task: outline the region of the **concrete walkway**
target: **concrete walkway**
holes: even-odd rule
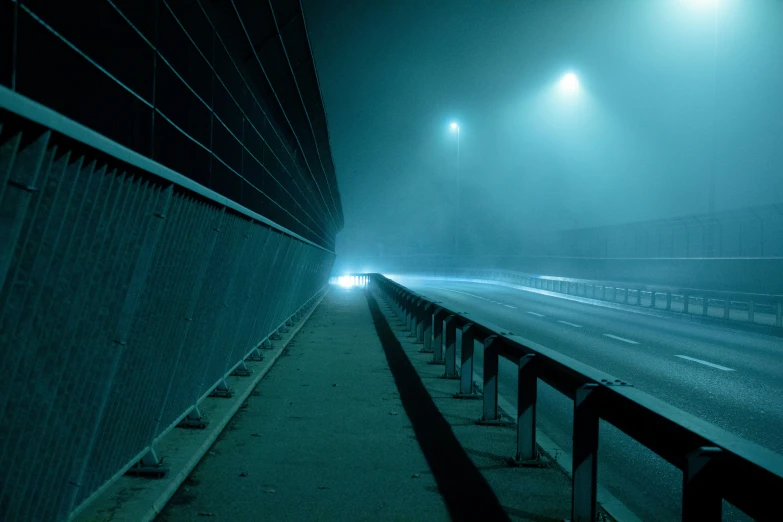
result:
[[[184,484],[179,489],[157,519],[162,521],[245,520],[347,521],[362,520],[511,520],[557,521],[570,517],[570,483],[563,472],[546,460],[540,468],[511,468],[505,464],[514,447],[514,427],[476,427],[481,402],[452,399],[457,382],[439,378],[444,367],[427,364],[432,355],[422,354],[382,300],[358,287],[348,290],[334,287],[311,316]]]
[[[246,402],[208,453],[172,499],[157,520],[171,521],[206,520],[449,520],[448,511],[406,415],[373,322],[363,290],[333,288]]]

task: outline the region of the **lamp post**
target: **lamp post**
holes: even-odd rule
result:
[[[457,133],[457,157],[456,180],[457,203],[456,206],[455,233],[455,254],[459,254],[459,240],[460,218],[460,174],[459,170],[460,164],[460,127],[456,122],[452,122],[450,127],[452,131]]]

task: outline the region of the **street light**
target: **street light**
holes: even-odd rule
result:
[[[571,72],[567,72],[561,79],[559,83],[561,91],[570,94],[576,93],[579,89],[579,80],[575,73]]]
[[[460,208],[460,177],[459,173],[460,153],[460,127],[457,122],[452,122],[450,126],[452,132],[456,132],[457,136],[457,159],[456,180],[457,202],[456,207],[455,240],[455,254],[459,252],[459,240]]]

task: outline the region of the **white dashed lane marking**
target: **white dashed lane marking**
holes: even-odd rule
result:
[[[603,335],[610,338],[624,342],[631,344],[639,344],[638,342],[628,339],[610,334],[604,333]]]
[[[688,360],[724,371],[736,371],[730,368],[712,363],[702,360],[683,355],[675,355],[675,357]]]
[[[577,324],[566,321],[560,320],[557,321],[563,324],[577,328],[581,328],[582,326]]]
[[[516,307],[515,306],[511,306],[511,305],[504,304],[503,306],[514,309],[516,309]]]
[[[540,314],[536,312],[528,311],[525,313],[539,317],[546,317],[542,314]]]

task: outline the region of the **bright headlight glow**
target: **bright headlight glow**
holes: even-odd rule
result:
[[[345,288],[350,288],[355,285],[354,284],[354,277],[346,275],[338,277],[338,285],[339,285]]]

